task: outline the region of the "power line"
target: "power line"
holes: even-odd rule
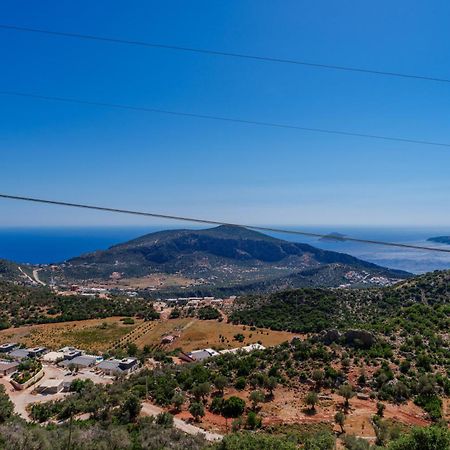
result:
[[[122,209],[75,203],[29,197],[4,194],[0,194],[0,198],[45,204],[70,207],[107,212],[117,213],[141,216],[164,219],[197,223],[212,225],[220,225],[233,226],[262,231],[305,236],[319,238],[326,238],[331,239],[334,235],[302,231],[282,229],[270,227],[247,225],[204,219],[164,214]],[[444,249],[433,247],[422,246],[390,242],[368,239],[361,239],[344,236],[344,237],[339,236],[337,239],[344,241],[363,243],[403,248],[408,249],[421,250],[450,253],[450,249]]]
[[[168,115],[202,119],[235,123],[285,129],[290,129],[318,133],[355,137],[407,143],[445,147],[450,147],[450,143],[445,143],[432,141],[379,135],[320,128],[308,127],[271,122],[242,119],[229,117],[169,110],[149,107],[144,107],[122,104],[77,99],[73,98],[26,93],[15,91],[0,91],[0,95],[5,95],[23,97],[44,100],[109,108],[141,112],[163,114]]]
[[[53,36],[65,37],[104,42],[144,47],[166,49],[194,53],[251,60],[263,62],[299,65],[320,69],[325,69],[376,75],[445,83],[450,83],[450,79],[397,72],[368,69],[358,67],[328,64],[322,63],[315,63],[306,61],[248,54],[204,49],[189,47],[125,39],[78,33],[64,32],[42,29],[3,24],[0,24],[0,28],[15,31],[43,34]]]

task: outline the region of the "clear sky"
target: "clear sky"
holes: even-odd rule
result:
[[[450,149],[259,127],[9,97],[0,95],[0,192],[240,222],[265,224],[450,225]],[[193,54],[52,37],[0,30],[0,90],[11,90],[258,120],[351,131],[450,142],[450,84],[425,82]],[[446,1],[339,1],[268,0],[62,1],[1,1],[0,23],[170,44],[450,78],[450,3]],[[20,204],[0,199],[0,226],[143,224],[138,219],[97,213]]]

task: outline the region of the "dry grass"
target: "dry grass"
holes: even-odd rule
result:
[[[123,325],[118,316],[110,318],[49,324],[43,324],[4,330],[0,332],[0,342],[12,341],[21,343],[27,346],[44,346],[51,349],[57,349],[68,345],[78,347],[85,350],[93,352],[101,352],[107,350],[114,341],[131,331],[137,325]]]
[[[194,279],[187,278],[179,275],[165,274],[151,274],[143,277],[133,278],[122,278],[100,282],[92,283],[92,285],[109,288],[114,287],[121,287],[135,289],[154,288],[158,290],[168,288],[175,288],[191,286],[196,284]]]
[[[193,318],[183,318],[178,319],[155,321],[145,334],[133,341],[141,348],[145,345],[158,345],[164,335],[170,334],[179,336],[168,349],[181,348],[185,351],[208,347],[220,349],[240,347],[252,343],[260,342],[267,347],[279,344],[294,337],[292,333],[262,329],[250,330],[249,326],[236,325],[210,320],[201,320]],[[91,352],[102,352],[110,348],[111,344],[128,333],[142,322],[136,320],[136,325],[123,325],[119,317],[49,324],[35,325],[0,331],[0,342],[12,341],[22,343],[28,346],[44,346],[51,349],[57,349],[67,345],[78,347]],[[238,342],[233,336],[239,333],[245,336],[244,342]]]
[[[219,349],[234,348],[258,342],[267,347],[276,345],[293,338],[295,334],[287,332],[277,331],[262,329],[250,330],[249,326],[235,325],[224,322],[220,322],[213,320],[202,320],[191,318],[183,318],[159,322],[147,333],[135,342],[138,346],[159,344],[163,335],[170,334],[179,336],[169,348],[181,348],[185,351],[208,347]],[[243,334],[245,338],[242,343],[235,340],[233,336],[239,333]]]

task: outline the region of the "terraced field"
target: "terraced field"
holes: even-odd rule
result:
[[[29,346],[44,346],[51,349],[57,349],[68,345],[82,348],[87,351],[96,352],[103,352],[110,348],[112,343],[131,332],[135,328],[144,322],[138,321],[133,325],[125,325],[121,322],[120,317],[112,317],[110,318],[48,324],[44,324],[12,328],[0,331],[0,342],[14,341]]]
[[[181,348],[184,351],[189,351],[200,348],[211,347],[218,349],[235,348],[253,343],[260,342],[265,346],[272,346],[293,338],[296,334],[280,331],[275,331],[264,329],[257,329],[251,330],[249,326],[235,325],[224,322],[219,322],[215,320],[201,320],[193,318],[183,318],[152,322],[155,326],[149,327],[146,332],[137,337],[137,332],[132,335],[137,338],[133,341],[139,348],[145,345],[156,346],[160,344],[164,335],[172,335],[176,337],[175,341],[171,344],[163,347],[169,349]],[[235,341],[234,335],[241,334],[245,337],[243,342]]]

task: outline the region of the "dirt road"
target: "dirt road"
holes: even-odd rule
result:
[[[180,430],[184,432],[189,434],[194,435],[200,434],[204,436],[206,440],[213,442],[214,441],[220,440],[224,437],[219,434],[206,431],[199,427],[189,424],[178,418],[174,418],[174,426]],[[148,402],[144,402],[142,406],[142,414],[146,416],[154,416],[159,414],[165,410]]]

